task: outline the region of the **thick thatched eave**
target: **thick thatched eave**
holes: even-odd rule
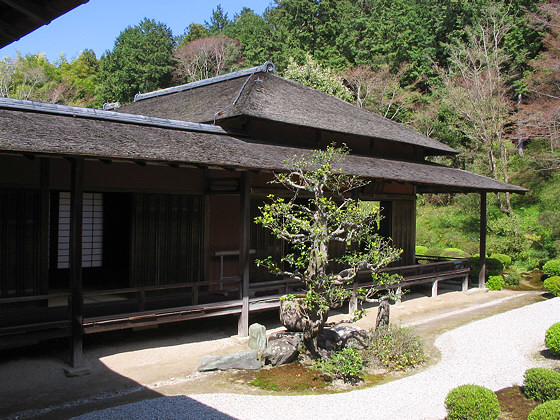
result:
[[[18,40],[25,35],[44,25],[48,24],[56,18],[80,5],[88,2],[90,0],[36,0],[32,1],[12,0],[0,0],[0,48]]]
[[[142,124],[133,120],[105,119],[99,111],[95,117],[82,116],[78,117],[68,113],[34,111],[25,108],[5,107],[0,101],[0,153],[33,154],[51,156],[79,156],[87,158],[146,162],[179,165],[190,165],[245,170],[281,171],[286,169],[283,161],[296,154],[306,153],[310,150],[270,144],[221,133]],[[417,186],[420,192],[472,192],[495,191],[526,192],[524,188],[503,183],[461,170],[433,164],[381,159],[368,156],[350,155],[340,166],[344,172],[373,180],[409,183]],[[76,108],[77,115],[81,108]]]
[[[268,72],[255,72],[237,77],[231,77],[224,80],[198,85],[184,85],[182,90],[165,91],[161,94],[157,92],[147,94],[146,98],[125,106],[119,111],[189,121],[220,123],[223,120],[240,117],[255,118],[299,126],[408,144],[423,148],[427,155],[455,155],[457,151],[410,128],[324,93]]]

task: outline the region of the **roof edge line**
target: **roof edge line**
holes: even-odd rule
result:
[[[146,99],[166,95],[200,87],[249,75],[257,73],[271,73],[276,74],[276,70],[275,65],[271,62],[267,61],[262,65],[225,74],[206,79],[201,80],[167,88],[145,93],[140,93],[136,94],[133,101],[136,102]]]
[[[214,125],[153,117],[136,114],[121,113],[90,108],[72,106],[46,103],[12,98],[0,98],[0,108],[35,112],[101,120],[105,120],[126,123],[184,130],[189,131],[204,132],[218,134],[230,134],[222,128]]]

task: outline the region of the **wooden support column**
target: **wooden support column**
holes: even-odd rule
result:
[[[480,194],[480,267],[479,280],[478,287],[481,288],[485,287],[486,275],[486,246],[487,224],[487,194],[484,192]]]
[[[242,311],[239,319],[238,328],[238,335],[247,337],[249,328],[249,273],[250,223],[250,196],[251,192],[250,179],[250,173],[246,171],[241,173],[240,192],[240,222],[239,271],[241,278],[241,283]]]
[[[432,282],[431,295],[432,299],[434,297],[437,297],[438,293],[438,284],[439,280],[436,280]]]
[[[64,370],[67,376],[77,376],[89,373],[84,367],[82,346],[83,342],[83,301],[82,278],[82,230],[83,208],[83,192],[84,162],[83,158],[74,158],[71,162],[71,192],[70,215],[70,237],[69,241],[70,253],[70,262],[71,314],[71,328],[72,332],[71,341],[71,369]]]
[[[48,288],[49,280],[48,276],[49,254],[48,250],[49,248],[49,197],[50,173],[50,160],[47,158],[41,158],[40,163],[40,169],[41,173],[40,178],[41,185],[40,212],[41,210],[40,221],[39,258],[39,294],[44,295],[48,293]],[[47,300],[45,306],[49,305]]]

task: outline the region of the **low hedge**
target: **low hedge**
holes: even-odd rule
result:
[[[537,401],[543,402],[551,400],[560,399],[560,373],[547,368],[534,368],[526,370],[524,377],[524,381],[523,392],[527,398],[533,399]]]
[[[556,420],[560,419],[560,400],[551,400],[539,405],[531,411],[528,416],[528,420]]]
[[[545,344],[553,354],[560,356],[560,322],[557,322],[548,328],[545,335]]]
[[[499,275],[504,268],[503,264],[497,259],[486,257],[486,277],[493,276]],[[474,256],[470,258],[470,267],[469,280],[473,283],[478,283],[479,276],[480,270],[480,256]]]
[[[560,296],[560,276],[554,276],[547,278],[543,283],[544,288],[552,294],[557,297]]]
[[[451,390],[447,395],[445,401],[445,405],[448,412],[448,420],[462,420],[466,419],[473,420],[495,420],[499,418],[500,414],[500,407],[498,399],[495,393],[489,389],[478,385],[462,385]]]

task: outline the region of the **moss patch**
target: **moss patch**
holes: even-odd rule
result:
[[[249,384],[262,389],[283,392],[317,391],[325,388],[330,385],[331,380],[328,376],[324,375],[317,371],[304,366],[298,362],[294,362],[289,364],[267,369],[263,369],[257,372],[254,379]]]
[[[539,402],[526,398],[522,392],[520,386],[513,386],[497,391],[496,394],[502,410],[502,419],[515,420],[525,420],[533,409],[540,404]]]

